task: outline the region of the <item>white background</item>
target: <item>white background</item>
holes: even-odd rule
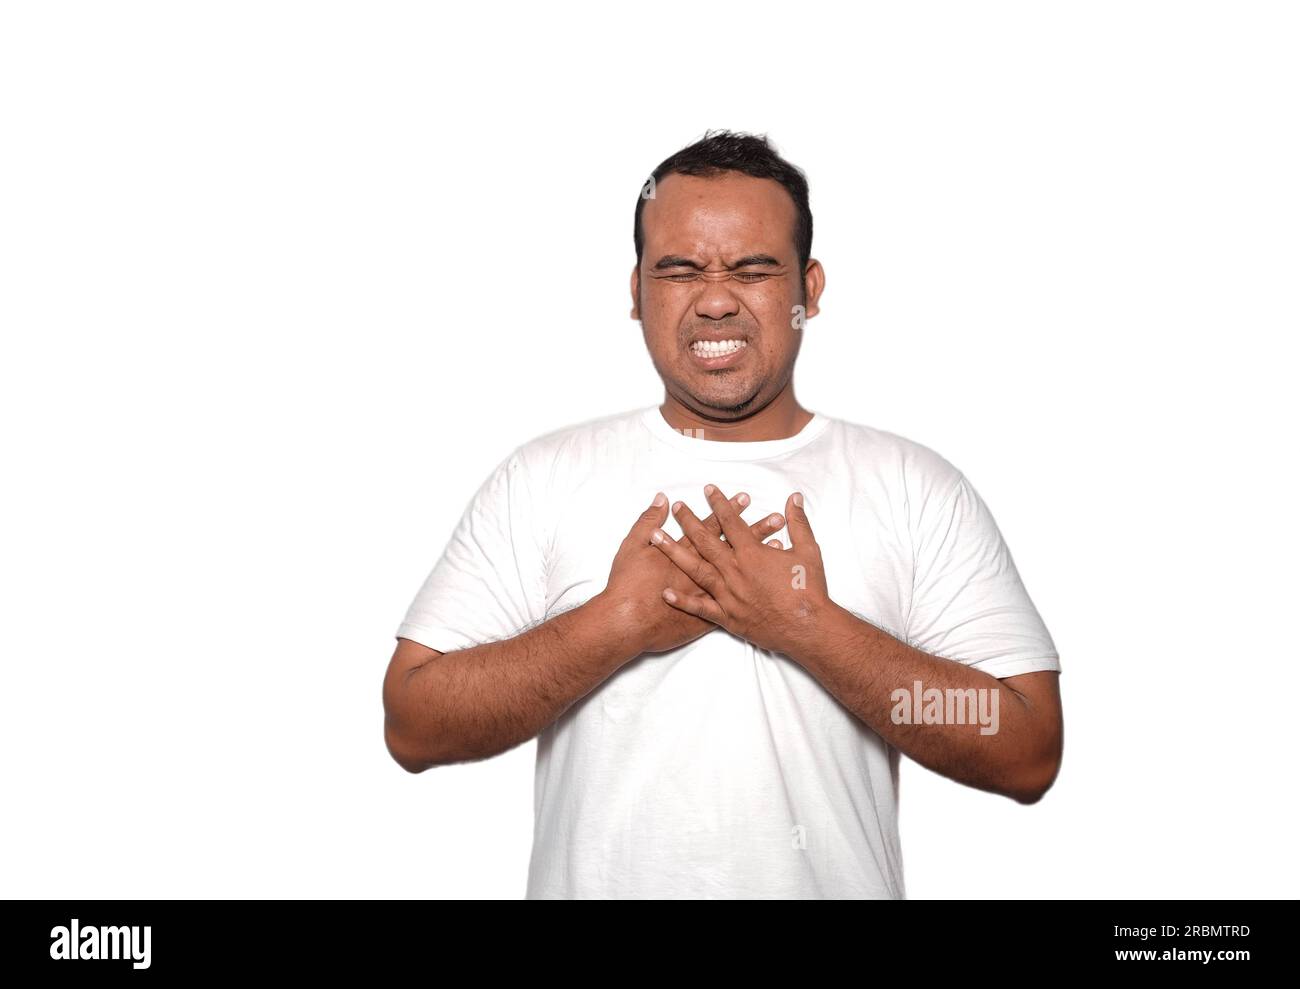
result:
[[[0,15],[0,294],[3,479],[0,891],[6,897],[522,897],[531,842],[533,742],[490,760],[408,775],[389,759],[382,738],[381,682],[403,613],[485,473],[519,443],[552,429],[660,400],[662,392],[629,309],[633,206],[651,168],[711,127],[764,133],[810,177],[817,256],[829,280],[797,369],[798,396],[810,409],[897,432],[936,449],[967,474],[990,506],[1062,655],[1067,750],[1056,786],[1034,807],[966,788],[904,760],[901,821],[909,897],[1281,897],[1296,893],[1295,368],[1300,250],[1298,16],[1288,3],[1095,3],[630,5],[214,4],[13,4]]]

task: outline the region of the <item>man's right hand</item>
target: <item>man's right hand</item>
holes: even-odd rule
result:
[[[608,609],[609,620],[624,624],[637,653],[669,651],[693,640],[715,628],[715,624],[673,607],[663,600],[662,593],[666,587],[683,594],[696,594],[702,591],[651,542],[651,533],[665,523],[668,513],[668,499],[659,494],[652,505],[639,517],[622,543],[614,559],[606,587],[597,597]],[[766,516],[749,528],[758,538],[765,541],[786,524],[784,518],[778,514]],[[721,537],[721,524],[714,513],[701,521],[714,537]],[[739,514],[749,503],[749,496],[742,491],[729,500]],[[683,544],[694,554],[688,540]]]

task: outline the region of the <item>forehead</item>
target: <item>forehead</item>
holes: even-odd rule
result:
[[[725,172],[709,178],[671,173],[656,184],[654,199],[646,199],[641,216],[646,253],[670,253],[724,255],[761,251],[778,256],[794,253],[793,232],[797,217],[794,202],[782,185],[771,179],[753,177],[735,172]]]

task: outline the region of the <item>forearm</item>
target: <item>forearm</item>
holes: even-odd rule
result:
[[[1006,683],[962,663],[930,655],[907,644],[833,603],[792,644],[789,654],[847,708],[887,742],[922,765],[959,782],[1026,802],[1036,800],[1052,781],[1059,759],[1059,742],[1040,710]],[[964,723],[950,723],[951,715],[964,709]],[[936,711],[941,712],[940,723],[927,723]],[[907,715],[904,723],[897,723],[894,712]],[[923,700],[918,711],[914,701],[919,696]],[[960,706],[949,708],[948,697]],[[926,697],[931,688],[941,693]]]
[[[487,758],[531,739],[638,653],[614,607],[600,594],[587,602],[511,638],[449,652],[402,674],[389,707],[389,722],[403,749],[427,767]]]

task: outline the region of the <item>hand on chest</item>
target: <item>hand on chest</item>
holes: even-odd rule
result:
[[[548,579],[548,611],[557,611],[583,602],[604,588],[615,552],[657,491],[664,491],[670,502],[683,501],[700,520],[712,513],[702,486],[713,482],[727,499],[745,490],[751,501],[739,514],[748,525],[775,513],[786,516],[789,496],[796,490],[803,493],[807,515],[820,551],[829,595],[838,605],[891,629],[902,627],[911,590],[911,548],[895,529],[892,510],[812,478],[783,476],[748,465],[730,465],[701,480],[698,469],[688,478],[641,479],[617,493],[598,483],[585,484],[565,498],[556,517]],[[671,513],[661,528],[676,541],[682,539],[682,529]],[[787,526],[771,534],[788,550],[792,540]],[[792,568],[791,581],[801,576]]]

